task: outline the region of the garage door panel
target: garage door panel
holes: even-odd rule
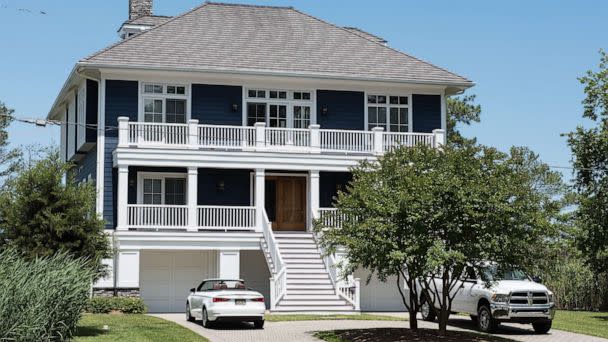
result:
[[[190,288],[195,287],[205,278],[215,277],[215,269],[212,260],[208,260],[213,254],[207,251],[187,252],[170,251],[156,252],[142,251],[140,255],[140,277],[141,295],[150,312],[183,312],[187,295]]]

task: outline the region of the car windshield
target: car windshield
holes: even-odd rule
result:
[[[491,281],[508,280],[529,280],[528,276],[521,270],[517,269],[506,269],[500,270],[495,266],[492,266],[484,268],[484,273],[487,279]]]
[[[201,290],[246,290],[245,282],[238,280],[210,280],[204,282],[201,286]]]

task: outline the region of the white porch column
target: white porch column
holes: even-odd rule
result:
[[[255,172],[254,200],[256,209],[256,231],[262,231],[262,223],[264,219],[265,203],[265,169],[256,169]]]
[[[219,250],[218,253],[218,277],[224,279],[240,279],[240,250]]]
[[[198,177],[198,167],[188,167],[187,184],[187,195],[188,217],[188,226],[187,230],[190,231],[197,232],[198,230],[197,195],[198,185],[197,187]]]
[[[128,230],[128,166],[118,166],[118,176],[117,199],[117,217],[116,230]]]
[[[445,144],[446,142],[446,134],[445,130],[441,129],[435,129],[431,132],[434,134],[434,139],[435,143],[433,147],[438,148]]]
[[[374,152],[377,156],[383,154],[384,150],[383,134],[384,128],[382,127],[374,127],[373,129],[372,127],[373,137],[373,142]]]
[[[117,269],[116,276],[117,274],[116,285],[119,288],[139,288],[139,275],[140,255],[140,251],[120,251],[116,256],[118,259],[116,263]]]
[[[319,213],[320,181],[320,176],[318,170],[311,170],[309,174],[309,194],[310,198],[309,202],[310,204],[309,219],[309,229],[312,229],[313,220],[319,218]]]
[[[118,147],[127,147],[129,143],[129,128],[128,126],[129,122],[129,118],[127,117],[119,117],[117,118],[118,122],[118,134],[119,140]]]

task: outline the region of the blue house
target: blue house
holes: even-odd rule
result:
[[[341,278],[335,266],[341,255],[324,257],[310,228],[314,219],[329,219],[334,197],[350,180],[349,168],[366,159],[374,159],[398,145],[426,144],[439,147],[446,139],[446,98],[473,86],[472,81],[390,47],[385,40],[356,28],[340,27],[291,8],[214,3],[208,2],[174,18],[152,15],[152,0],[129,0],[129,19],[119,28],[120,41],[77,62],[51,108],[49,118],[68,122],[61,129],[61,156],[77,165],[73,175],[80,181],[94,182],[97,190],[97,212],[106,220],[106,231],[117,251],[115,258],[106,261],[113,273],[93,286],[96,292],[114,291],[142,297],[152,312],[183,312],[187,291],[206,277],[241,278],[265,295],[268,308],[275,311],[314,311],[403,310],[393,281],[382,282],[375,278],[368,284],[358,280],[368,278],[365,270]]]

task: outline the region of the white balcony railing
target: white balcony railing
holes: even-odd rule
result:
[[[270,306],[271,310],[275,309],[277,304],[281,298],[285,295],[287,287],[286,285],[287,281],[286,276],[286,266],[282,258],[279,247],[272,230],[272,227],[265,210],[262,210],[262,232],[266,247],[267,258],[269,257],[273,265],[272,269],[274,270],[270,279]]]
[[[198,218],[197,227],[204,229],[244,230],[254,230],[256,225],[256,207],[210,206],[198,206]]]
[[[134,204],[127,205],[128,215],[128,227],[135,228],[173,229],[187,228],[188,224],[188,207],[181,205],[156,205]]]
[[[206,230],[237,230],[241,231],[246,230],[255,230],[256,226],[256,208],[245,206],[198,206],[193,210],[196,210],[196,222],[190,222],[188,213],[191,209],[185,205],[158,205],[136,204],[129,204],[127,207],[127,228],[136,229],[169,229],[198,231],[199,229]]]
[[[254,151],[288,152],[305,153],[335,153],[380,155],[393,149],[398,146],[414,146],[418,144],[422,144],[436,148],[445,142],[445,134],[443,130],[435,130],[431,133],[407,133],[385,132],[380,128],[375,128],[370,131],[320,129],[319,125],[312,125],[307,129],[265,127],[265,123],[258,123],[254,126],[199,125],[197,120],[191,120],[186,124],[169,124],[161,123],[129,122],[127,117],[119,117],[119,146],[165,147],[182,146],[195,149],[201,148]]]

